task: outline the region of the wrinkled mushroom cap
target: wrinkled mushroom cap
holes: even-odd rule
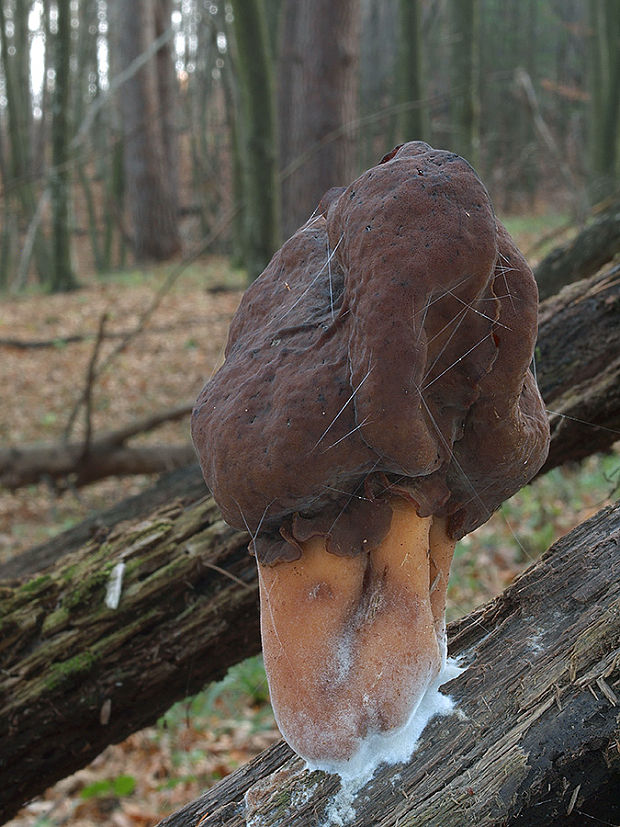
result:
[[[544,408],[529,367],[536,339],[538,295],[531,270],[494,214],[487,191],[469,164],[457,155],[418,142],[402,145],[346,188],[328,191],[316,214],[283,245],[262,274],[246,291],[231,325],[224,364],[202,390],[192,416],[192,434],[206,481],[229,524],[251,531],[262,563],[296,559],[301,553],[300,543],[317,534],[324,536],[329,552],[351,555],[379,544],[392,519],[386,496],[394,491],[414,501],[420,516],[446,516],[449,535],[457,539],[487,520],[500,503],[530,480],[546,458],[549,436]]]

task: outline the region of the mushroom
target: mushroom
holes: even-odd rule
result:
[[[192,417],[192,433],[205,479],[229,524],[249,531],[259,573],[262,644],[274,712],[282,734],[295,751],[318,767],[345,767],[371,738],[398,732],[407,724],[446,661],[445,610],[447,582],[455,541],[487,520],[501,502],[533,478],[548,454],[548,421],[530,367],[536,335],[537,290],[530,268],[494,214],[487,191],[470,165],[457,155],[415,141],[397,148],[347,187],[328,191],[315,213],[274,256],[264,273],[246,290],[231,326],[223,365],[200,393]]]

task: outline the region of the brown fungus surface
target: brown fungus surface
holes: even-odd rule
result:
[[[349,557],[378,546],[390,527],[389,495],[399,494],[415,504],[418,515],[444,517],[449,536],[456,539],[486,521],[500,503],[530,480],[545,460],[549,435],[544,408],[529,367],[536,337],[537,289],[529,267],[494,214],[487,191],[469,164],[459,156],[416,142],[403,145],[344,189],[329,190],[316,212],[275,255],[263,274],[247,289],[231,326],[224,364],[200,393],[192,418],[192,433],[205,478],[229,524],[252,532],[259,561],[266,565],[299,558],[306,540],[321,535],[329,552]]]

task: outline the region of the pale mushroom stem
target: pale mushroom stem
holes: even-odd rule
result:
[[[445,533],[443,521],[432,517],[420,518],[412,504],[396,496],[390,503],[394,514],[388,534],[376,550],[351,557],[340,557],[326,552],[323,537],[305,542],[300,560],[259,567],[263,654],[275,716],[284,738],[297,753],[318,766],[351,760],[367,737],[377,733],[388,734],[404,727],[445,661],[445,603],[447,582],[454,544]]]

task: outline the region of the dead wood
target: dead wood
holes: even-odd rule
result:
[[[125,499],[104,510],[93,513],[77,525],[46,541],[0,562],[0,581],[15,580],[28,577],[53,565],[65,555],[75,551],[92,539],[103,543],[112,530],[121,523],[130,520],[137,524],[164,505],[177,501],[181,506],[189,506],[204,498],[208,492],[198,465],[194,464],[181,469],[163,474],[157,482],[145,491]]]
[[[28,798],[92,759],[103,747],[154,721],[171,703],[221,676],[231,664],[259,650],[258,613],[254,563],[245,550],[248,537],[224,525],[211,499],[186,507],[175,503],[138,525],[119,526],[102,545],[95,540],[62,560],[62,565],[15,588],[4,587],[0,600],[0,814],[7,818]],[[420,796],[420,778],[424,778],[424,809],[414,809],[415,823],[458,824],[468,806],[483,825],[501,822],[498,801],[515,813],[550,798],[548,784],[552,785],[554,805],[567,804],[563,778],[569,780],[568,794],[582,783],[582,798],[604,794],[611,773],[619,768],[612,738],[618,737],[616,699],[620,664],[620,509],[618,505],[602,512],[564,538],[495,603],[450,627],[451,651],[471,666],[449,689],[468,719],[447,718],[428,729],[419,758],[402,772],[397,785],[385,783],[393,771],[383,770],[365,793],[387,812],[387,796],[394,796],[396,816]],[[244,824],[239,803],[250,784],[284,764],[286,773],[277,780],[278,791],[294,792],[310,782],[286,749],[282,747],[243,771],[247,784],[210,793],[201,812],[219,813],[204,824]],[[323,811],[337,781],[317,775],[311,783],[311,803],[299,825],[319,823],[311,820],[312,806]],[[112,569],[121,561],[126,567],[119,607],[111,610],[104,603]],[[386,824],[366,808],[360,824]],[[272,811],[268,793],[259,794],[257,808]],[[417,821],[426,813],[436,813],[434,821]],[[536,811],[550,818],[548,807]]]
[[[0,823],[11,816],[23,802],[94,758],[104,747],[155,721],[173,702],[201,690],[206,683],[221,678],[231,665],[259,650],[257,587],[254,562],[247,551],[248,536],[225,526],[211,497],[186,506],[176,501],[150,514],[149,519],[117,526],[104,540],[96,536],[75,552],[62,557],[55,567],[20,584],[0,583]],[[125,565],[119,608],[108,608],[106,597],[113,569]]]
[[[449,628],[450,651],[467,669],[443,690],[452,696],[459,711],[448,717],[436,718],[423,733],[417,751],[408,764],[380,767],[373,779],[348,800],[340,793],[346,813],[343,821],[329,819],[339,799],[339,777],[309,770],[283,743],[275,746],[163,822],[160,827],[273,827],[293,824],[300,827],[346,823],[352,827],[396,827],[403,824],[454,827],[465,825],[582,825],[599,816],[609,825],[619,815],[620,737],[620,505],[604,510],[566,536],[495,601]]]
[[[559,293],[541,304],[539,334],[535,356],[538,383],[548,411],[552,437],[549,458],[540,473],[567,462],[579,460],[595,452],[608,450],[620,437],[620,263],[606,269],[591,278],[568,286]]]
[[[551,251],[539,264],[534,271],[541,299],[545,299],[556,293],[564,286],[575,281],[588,278],[613,259],[620,251],[620,201],[616,200],[612,204],[579,232],[575,238]]]
[[[0,450],[0,485],[12,490],[44,480],[53,482],[60,481],[78,487],[112,475],[154,474],[191,464],[195,457],[193,449],[189,443],[174,446],[166,445],[150,445],[130,446],[126,444],[131,438],[150,431],[164,423],[178,420],[188,415],[192,407],[192,403],[187,403],[144,417],[116,430],[102,433],[81,441],[45,443],[9,447]]]
[[[64,347],[71,344],[82,343],[95,340],[97,336],[97,332],[80,333],[44,339],[23,339],[11,337],[0,337],[0,348],[13,349],[22,351],[27,350],[41,350]],[[163,333],[195,326],[204,326],[204,318],[194,318],[192,319],[184,319],[183,322],[163,325],[150,325],[144,329],[144,335]],[[124,331],[106,331],[102,338],[106,340],[119,339],[125,339],[133,334],[133,331]],[[221,291],[228,290],[235,290],[239,288],[228,288],[224,286]],[[206,292],[214,292],[208,288]]]

